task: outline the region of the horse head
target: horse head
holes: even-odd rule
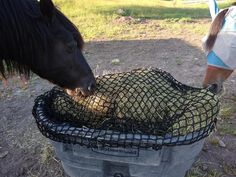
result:
[[[0,46],[0,50],[3,54],[0,58],[5,60],[6,65],[6,69],[10,71],[15,69],[12,67],[18,67],[18,71],[21,73],[26,70],[20,68],[28,68],[41,77],[61,87],[72,90],[79,88],[84,95],[92,94],[96,86],[95,79],[91,69],[86,60],[82,52],[82,48],[84,43],[83,39],[80,33],[73,23],[61,12],[56,8],[51,0],[30,1],[16,0],[9,1],[7,0],[1,0],[2,8],[5,7],[5,13],[0,14],[0,20],[2,28],[0,30],[0,35],[3,39],[4,45]],[[1,72],[4,73],[3,65],[2,63]],[[16,20],[11,23],[10,18]],[[10,32],[10,37],[6,35]]]

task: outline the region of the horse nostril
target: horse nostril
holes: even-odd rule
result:
[[[89,84],[91,85],[88,86],[88,91],[93,92],[95,91],[96,87],[96,83],[93,82]]]

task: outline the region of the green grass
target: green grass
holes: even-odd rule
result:
[[[177,1],[176,5],[173,1],[149,0],[98,0],[55,0],[56,5],[78,26],[85,40],[102,39],[129,39],[140,38],[140,33],[145,33],[145,36],[152,38],[158,34],[157,24],[161,29],[172,30],[177,33],[184,29],[189,30],[194,33],[204,34],[208,28],[209,24],[203,23],[193,23],[197,20],[205,19],[210,17],[207,4],[191,5],[182,3],[182,1]],[[225,7],[229,3],[225,3],[220,6]],[[128,16],[132,17],[130,21],[126,19]],[[143,18],[149,22],[142,23]],[[124,20],[120,20],[123,16]]]

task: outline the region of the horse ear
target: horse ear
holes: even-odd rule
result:
[[[52,0],[40,0],[39,5],[40,3],[40,9],[43,15],[51,20],[53,16],[55,8],[54,4],[53,4]]]

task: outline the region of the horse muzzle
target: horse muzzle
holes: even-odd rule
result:
[[[71,96],[89,96],[93,94],[94,94],[94,93],[96,89],[96,83],[95,79],[91,81],[88,85],[81,87],[80,86],[75,89],[66,89],[67,94],[69,94]]]

